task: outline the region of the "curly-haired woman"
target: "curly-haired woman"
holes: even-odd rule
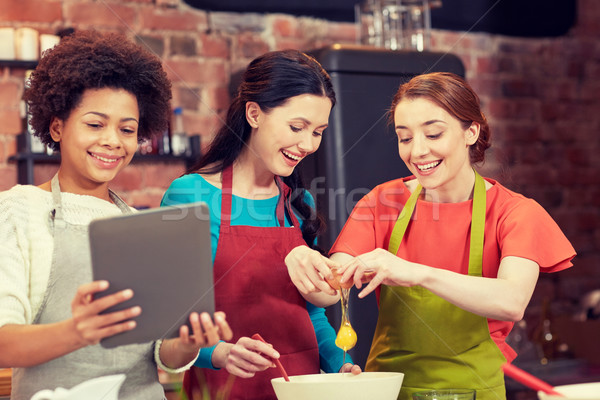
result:
[[[227,338],[232,334],[222,314],[215,314],[216,327],[208,314],[190,316],[192,331],[182,326],[179,337],[161,342],[123,346],[112,349],[104,349],[98,343],[103,338],[136,328],[131,318],[142,312],[137,306],[105,314],[100,312],[133,297],[130,289],[94,300],[94,294],[107,289],[109,282],[92,280],[87,230],[91,219],[133,212],[108,186],[118,173],[130,163],[140,141],[164,131],[169,117],[170,83],[158,58],[121,35],[81,31],[65,38],[55,48],[44,54],[32,76],[24,97],[29,106],[32,128],[41,141],[61,154],[60,168],[52,180],[38,186],[18,185],[0,194],[0,351],[0,367],[14,367],[11,399],[28,399],[40,389],[60,387],[69,388],[89,379],[125,372],[126,378],[119,395],[120,399],[164,399],[164,392],[157,378],[157,364],[166,369],[184,367],[194,361],[201,346],[212,345],[222,337]]]

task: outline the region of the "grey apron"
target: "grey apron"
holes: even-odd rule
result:
[[[134,399],[165,399],[164,390],[158,380],[157,367],[153,356],[154,343],[121,346],[111,349],[104,349],[100,344],[87,346],[58,358],[33,367],[13,369],[11,400],[28,400],[39,390],[60,387],[69,389],[84,381],[97,377],[122,373],[127,375],[119,393],[119,400]],[[54,209],[51,213],[50,217],[54,240],[53,258],[48,283],[43,302],[34,320],[33,324],[44,324],[53,323],[71,318],[71,302],[79,286],[92,281],[92,274],[87,225],[73,225],[66,222],[63,217],[60,188],[57,174],[51,181]],[[129,208],[115,193],[109,192],[111,199],[123,213],[131,213]]]

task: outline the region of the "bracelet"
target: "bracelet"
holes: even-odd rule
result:
[[[188,370],[195,362],[198,356],[198,355],[195,358],[187,364],[181,367],[177,368],[171,368],[167,366],[161,361],[160,356],[160,349],[164,340],[160,339],[156,341],[154,349],[154,354],[155,360],[159,368],[168,373],[176,374]]]

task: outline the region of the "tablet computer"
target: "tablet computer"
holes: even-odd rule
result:
[[[94,280],[108,280],[110,287],[96,296],[104,296],[130,287],[135,295],[130,299],[106,310],[105,313],[128,308],[138,304],[143,311],[135,319],[137,326],[132,330],[102,339],[101,346],[109,348],[127,344],[140,343],[178,336],[180,325],[189,324],[189,314],[194,311],[214,313],[214,293],[209,211],[205,203],[189,204],[144,210],[136,213],[94,220],[89,227],[89,236]]]

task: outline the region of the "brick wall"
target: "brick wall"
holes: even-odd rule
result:
[[[434,50],[456,53],[463,61],[467,70],[467,78],[480,95],[493,132],[494,146],[483,169],[486,175],[498,179],[508,187],[536,199],[557,220],[579,253],[572,271],[542,277],[534,296],[533,311],[541,296],[551,295],[566,300],[574,299],[585,291],[600,287],[600,177],[599,171],[600,90],[600,4],[595,0],[578,0],[579,17],[575,27],[564,37],[534,39],[514,38],[478,33],[433,31]],[[266,51],[291,47],[306,50],[332,43],[354,43],[354,25],[278,14],[247,14],[210,12],[192,9],[179,0],[117,0],[99,2],[90,0],[4,0],[0,16],[0,26],[33,27],[41,33],[53,33],[66,26],[81,29],[92,28],[123,32],[148,46],[162,58],[173,84],[174,106],[183,106],[186,129],[191,135],[201,135],[205,144],[219,125],[229,101],[228,88],[230,75],[244,68],[248,61]],[[23,87],[24,70],[1,68],[0,76],[0,191],[16,184],[16,166],[7,159],[16,152],[15,138],[21,129],[18,106]],[[114,186],[132,205],[156,206],[169,182],[184,171],[183,163],[135,163],[117,179]],[[48,179],[57,167],[42,164],[36,171],[36,185]]]

